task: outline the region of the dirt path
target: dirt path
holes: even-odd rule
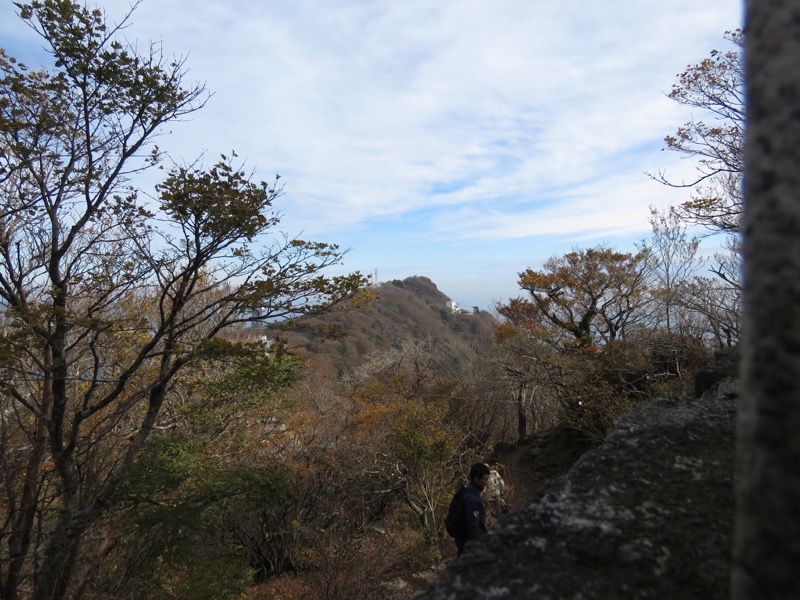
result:
[[[509,450],[497,452],[496,464],[506,484],[506,501],[512,512],[522,509],[532,498],[542,485],[554,478],[566,473],[576,460],[593,446],[578,432],[559,427],[535,434],[524,443],[518,444]]]

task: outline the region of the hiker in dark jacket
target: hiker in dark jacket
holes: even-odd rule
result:
[[[486,532],[486,517],[483,503],[481,498],[481,494],[489,479],[490,468],[485,464],[477,463],[471,466],[470,475],[470,481],[464,485],[463,502],[466,525],[466,537],[458,536],[454,537],[458,557],[463,553],[467,541],[477,539]]]

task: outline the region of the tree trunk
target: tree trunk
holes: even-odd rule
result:
[[[74,566],[80,539],[86,527],[80,528],[74,524],[66,525],[61,521],[73,518],[66,514],[63,519],[60,514],[59,525],[54,532],[36,552],[37,569],[32,600],[61,600],[66,597]]]
[[[800,580],[797,571],[800,560],[800,481],[797,474],[800,463],[800,378],[800,252],[800,94],[800,0],[748,0],[745,47],[747,91],[747,126],[745,156],[743,386],[739,409],[737,508],[731,597],[737,600],[800,598]]]
[[[40,486],[40,474],[42,461],[47,444],[45,425],[40,421],[37,425],[37,429],[31,454],[25,469],[25,477],[19,506],[12,520],[13,524],[8,543],[9,562],[7,575],[3,585],[2,600],[14,600],[18,598],[17,591],[23,569],[29,553],[34,529],[34,523],[38,508],[38,498]]]
[[[527,403],[525,402],[526,394],[526,389],[524,386],[520,386],[517,391],[517,438],[521,443],[527,436],[528,429],[527,410]]]
[[[12,513],[12,531],[9,537],[8,546],[9,561],[7,574],[3,586],[2,600],[16,600],[18,596],[18,588],[33,539],[34,523],[39,508],[39,492],[41,483],[40,479],[42,463],[48,444],[47,429],[44,419],[38,418],[30,452],[25,471],[23,486],[18,509]],[[43,415],[48,413],[53,403],[50,370],[52,363],[50,352],[44,351],[45,376],[42,381],[41,409]],[[11,502],[7,509],[12,510]]]

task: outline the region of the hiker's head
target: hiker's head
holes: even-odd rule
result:
[[[470,472],[470,481],[482,490],[488,482],[490,470],[486,464],[482,463],[477,463],[472,465]]]

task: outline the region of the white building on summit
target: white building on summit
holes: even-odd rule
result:
[[[457,314],[471,314],[472,311],[470,311],[467,309],[459,307],[458,303],[454,301],[450,300],[446,302],[446,306],[452,313]]]

